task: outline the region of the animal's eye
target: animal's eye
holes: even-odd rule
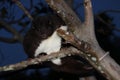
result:
[[[42,38],[46,38],[46,34],[42,34]]]
[[[43,56],[47,55],[47,54],[43,52],[38,55],[39,56]]]

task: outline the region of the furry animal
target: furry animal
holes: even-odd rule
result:
[[[67,30],[67,26],[62,26],[65,25],[63,21],[58,18],[58,16],[49,15],[49,16],[44,15],[46,16],[41,16],[36,18],[36,19],[33,20],[33,23],[31,28],[26,35],[23,42],[24,48],[27,54],[30,58],[34,57],[38,57],[36,56],[43,54],[41,53],[49,54],[53,52],[58,52],[61,48],[62,38],[57,34],[56,29],[61,28],[59,29]],[[60,59],[54,59],[56,60],[52,60],[52,62],[58,65],[61,65],[61,63]]]
[[[56,29],[60,28],[64,30],[67,30],[67,26],[65,26],[65,23],[56,15],[44,15],[46,16],[41,16],[34,19],[32,23],[32,25],[30,29],[25,36],[24,39],[23,43],[24,49],[29,58],[33,58],[39,56],[37,55],[49,54],[53,52],[55,52],[59,51],[64,44],[62,44],[62,38],[57,35],[56,30]],[[81,61],[84,59],[81,59],[81,58],[77,56],[78,57],[74,56],[69,56],[71,57],[66,57],[61,59],[57,58],[59,59],[52,60],[52,64],[51,62],[47,62],[47,64],[44,64],[59,72],[64,72],[76,74],[83,74],[91,71],[94,68],[91,68],[91,66],[87,64],[87,66],[85,61]]]

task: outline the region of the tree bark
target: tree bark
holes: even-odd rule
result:
[[[65,57],[65,55],[73,54],[74,53],[79,53],[74,55],[84,56],[86,60],[88,60],[93,67],[97,70],[104,76],[108,79],[111,80],[119,80],[120,78],[120,66],[107,54],[110,52],[106,52],[102,50],[97,41],[95,36],[94,27],[94,22],[93,13],[92,9],[91,0],[84,0],[85,16],[85,22],[84,20],[83,24],[71,8],[67,5],[66,4],[63,0],[46,0],[46,1],[54,11],[56,11],[58,14],[64,21],[67,25],[69,30],[72,34],[65,34],[67,33],[63,31],[63,33],[59,35],[71,44],[76,47],[75,52],[74,51],[70,51],[73,49],[65,50],[62,53],[64,54],[53,54],[38,58],[36,58],[30,61],[25,61],[12,65],[1,67],[0,66],[0,71],[4,71],[17,70],[22,69],[30,65],[37,64],[41,63],[39,62],[50,60],[56,57]],[[72,39],[72,40],[70,39],[71,37]],[[67,37],[64,37],[65,36]]]
[[[46,1],[54,11],[56,11],[58,14],[65,22],[69,27],[69,30],[80,40],[82,40],[90,44],[90,48],[92,48],[88,51],[87,56],[88,54],[93,55],[95,55],[90,57],[86,56],[86,58],[98,71],[108,79],[111,80],[119,80],[120,78],[120,67],[109,55],[105,56],[104,56],[106,52],[102,50],[97,41],[95,35],[94,28],[94,24],[93,13],[92,9],[91,0],[84,0],[85,15],[85,19],[84,23],[81,23],[81,22],[78,18],[76,14],[67,6],[63,0],[46,0]],[[84,51],[85,53],[87,52],[85,51]]]
[[[69,6],[69,7],[73,8],[73,5],[74,1],[72,0],[65,0],[65,1]]]

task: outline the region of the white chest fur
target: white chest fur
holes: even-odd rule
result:
[[[56,52],[60,50],[61,46],[61,37],[57,34],[56,30],[52,35],[53,36],[51,36],[47,39],[43,41],[38,45],[40,46],[36,49],[34,57],[35,56],[36,57],[37,56],[41,53],[44,53],[42,52],[49,54],[53,52]],[[52,62],[58,65],[62,64],[61,63],[61,60],[59,59],[56,59],[52,60]],[[60,28],[64,30],[67,30],[67,26],[61,26]]]

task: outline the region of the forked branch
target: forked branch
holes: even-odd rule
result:
[[[69,27],[69,30],[80,40],[82,40],[90,44],[90,50],[88,50],[88,53],[97,57],[95,59],[93,58],[95,61],[95,62],[91,60],[88,60],[88,58],[86,55],[86,59],[103,75],[108,79],[111,80],[119,80],[120,78],[120,66],[108,55],[105,57],[100,61],[99,60],[100,58],[104,56],[106,52],[101,49],[96,39],[94,29],[94,25],[93,21],[94,22],[92,10],[91,0],[84,0],[85,14],[85,19],[84,23],[81,23],[77,16],[76,15],[72,10],[73,9],[68,8],[68,7],[63,0],[46,0],[46,1],[54,11],[56,11],[58,14],[65,22]],[[86,51],[82,51],[85,53],[86,53]],[[96,63],[97,60],[97,65]]]
[[[14,2],[18,5],[18,8],[19,6],[28,17],[29,18],[32,20],[33,20],[33,18],[28,11],[27,9],[26,11],[26,9],[23,5],[19,0],[11,0]]]
[[[69,31],[73,34],[66,34],[66,32],[59,30],[58,31],[59,35],[64,38],[64,39],[77,48],[78,49],[74,49],[76,51],[70,51],[73,49],[64,50],[63,51],[61,54],[58,54],[56,53],[42,57],[36,58],[32,60],[28,61],[24,61],[20,63],[14,64],[16,65],[12,65],[1,67],[0,66],[0,71],[15,70],[21,69],[27,67],[28,65],[39,64],[40,62],[49,60],[53,59],[57,57],[65,57],[65,55],[69,55],[70,54],[84,56],[86,60],[88,60],[93,67],[97,70],[104,76],[108,79],[111,80],[119,80],[120,78],[120,67],[108,54],[106,57],[105,53],[107,53],[101,49],[96,39],[94,29],[93,16],[92,9],[91,0],[84,0],[85,14],[85,19],[84,23],[81,23],[81,22],[77,16],[68,5],[67,7],[66,3],[62,0],[46,0],[46,1],[54,11],[56,11],[58,14],[64,21],[69,27]],[[76,50],[79,49],[80,51]],[[84,53],[81,53],[82,52]],[[76,53],[78,54],[75,54]]]

